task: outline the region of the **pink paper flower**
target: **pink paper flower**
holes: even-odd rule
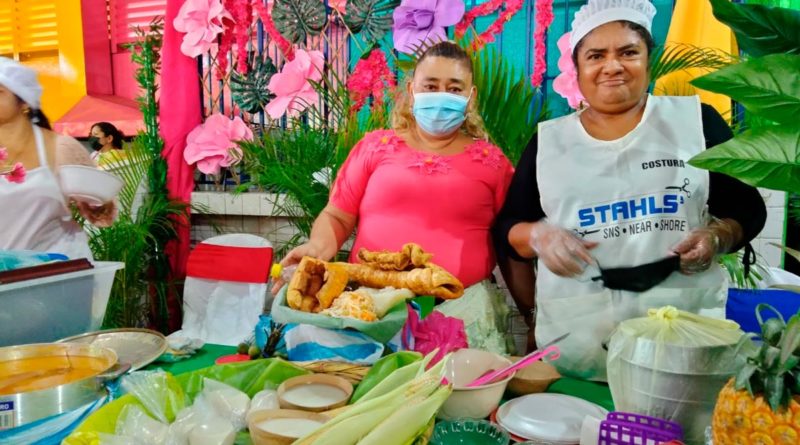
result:
[[[464,16],[465,6],[463,0],[402,0],[401,5],[393,11],[393,31],[394,49],[407,54],[412,54],[423,44],[428,44],[447,40],[445,27],[455,25]]]
[[[571,56],[572,52],[570,45],[570,33],[566,33],[558,40],[557,45],[560,51],[560,57],[558,61],[558,67],[561,72],[553,81],[553,90],[566,99],[570,107],[577,110],[585,99],[580,90],[578,80],[578,73]]]
[[[15,183],[20,183],[24,182],[26,176],[26,172],[24,167],[21,162],[17,162],[14,166],[12,171],[6,175],[6,179],[10,182]]]
[[[329,0],[329,6],[333,9],[339,12],[339,14],[344,15],[345,15],[346,10],[347,0]]]
[[[215,114],[207,118],[205,122],[194,129],[187,135],[187,146],[184,152],[184,159],[189,164],[197,164],[197,169],[206,174],[219,174],[221,167],[228,167],[237,163],[240,158],[240,150],[234,141],[249,140],[253,139],[253,133],[241,118],[237,116],[232,120],[221,114]]]
[[[266,107],[266,111],[272,119],[277,119],[284,115],[295,116],[318,101],[318,94],[309,81],[317,82],[321,80],[321,72],[324,62],[324,55],[319,51],[312,51],[308,52],[302,49],[297,49],[294,60],[285,64],[280,73],[273,75],[267,87],[276,96]]]
[[[173,22],[174,29],[185,34],[181,46],[181,52],[190,57],[196,57],[208,51],[216,42],[217,36],[224,31],[223,19],[231,19],[230,15],[224,8],[220,0],[185,0]]]
[[[401,138],[395,134],[394,130],[377,130],[367,134],[364,138],[365,142],[373,151],[381,153],[394,153],[397,149],[403,142]]]
[[[389,68],[384,54],[381,49],[376,49],[371,52],[367,58],[361,59],[357,62],[353,72],[347,81],[347,88],[349,91],[350,99],[354,102],[350,111],[357,111],[362,108],[371,95],[374,99],[373,108],[377,107],[383,104],[384,90],[388,88],[393,91],[396,85],[394,73]]]
[[[547,67],[546,64],[546,40],[545,38],[546,32],[554,18],[553,7],[553,0],[537,0],[536,7],[536,26],[534,34],[535,47],[534,62],[534,69],[531,80],[534,87],[539,88],[542,84]]]
[[[439,348],[437,353],[432,360],[431,364],[437,363],[448,353],[464,348],[468,348],[468,344],[463,320],[446,316],[440,312],[436,311],[431,312],[425,319],[420,321],[416,312],[409,307],[407,326],[414,338],[414,351],[425,355]]]
[[[448,160],[444,157],[434,154],[419,152],[414,152],[414,157],[409,167],[418,169],[423,173],[429,175],[441,173],[442,174],[448,173],[451,169]]]
[[[492,167],[492,168],[497,169],[501,167],[503,157],[501,151],[494,145],[486,141],[477,141],[471,144],[470,144],[466,151],[471,157],[473,161],[481,162],[483,165]]]

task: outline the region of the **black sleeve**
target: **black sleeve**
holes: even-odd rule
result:
[[[725,174],[710,171],[710,186],[708,204],[711,215],[718,218],[729,218],[739,222],[743,230],[743,238],[740,243],[733,247],[733,251],[737,251],[757,236],[763,228],[766,220],[766,204],[757,189]],[[702,118],[703,130],[707,149],[727,141],[734,136],[732,131],[720,114],[711,106],[702,103]]]
[[[493,229],[494,242],[497,255],[503,257],[510,257],[519,261],[528,260],[520,256],[510,244],[508,240],[508,235],[512,227],[521,222],[534,222],[545,217],[541,204],[536,174],[536,164],[538,141],[538,135],[534,134],[522,155],[517,165],[502,208],[496,219]]]

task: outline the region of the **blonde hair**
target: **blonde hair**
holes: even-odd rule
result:
[[[411,98],[408,92],[414,76],[413,69],[406,77],[404,84],[398,89],[395,99],[395,104],[392,110],[391,119],[392,129],[396,131],[411,130],[416,128],[416,121],[413,115]],[[427,57],[439,56],[449,58],[464,63],[468,66],[470,74],[472,75],[472,64],[471,60],[465,51],[452,42],[440,42],[428,48],[417,61],[417,66]],[[488,140],[488,136],[482,119],[477,110],[477,90],[475,90],[467,109],[465,121],[460,128],[461,132],[475,139]]]

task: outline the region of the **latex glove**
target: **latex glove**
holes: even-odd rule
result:
[[[550,271],[557,275],[565,277],[572,277],[581,274],[586,266],[594,262],[589,252],[599,243],[582,240],[569,231],[559,227],[543,222],[538,222],[532,225],[530,240],[530,245],[539,258]]]
[[[709,226],[692,230],[683,241],[673,247],[672,251],[680,256],[681,272],[688,275],[695,274],[706,270],[714,263],[716,255],[728,252],[736,244],[737,230],[733,223],[726,220],[714,219]]]
[[[307,256],[327,261],[331,258],[324,258],[324,253],[325,249],[312,242],[308,242],[294,248],[282,259],[280,263],[284,271],[291,266],[297,265],[304,256]],[[287,281],[281,276],[273,280],[273,285],[271,289],[272,295],[276,295],[280,289]]]

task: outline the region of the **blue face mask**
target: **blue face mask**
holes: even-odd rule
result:
[[[427,133],[433,135],[444,135],[452,133],[460,127],[466,118],[466,110],[469,98],[460,95],[444,92],[431,92],[429,93],[414,93],[414,102],[412,112],[419,127]]]

